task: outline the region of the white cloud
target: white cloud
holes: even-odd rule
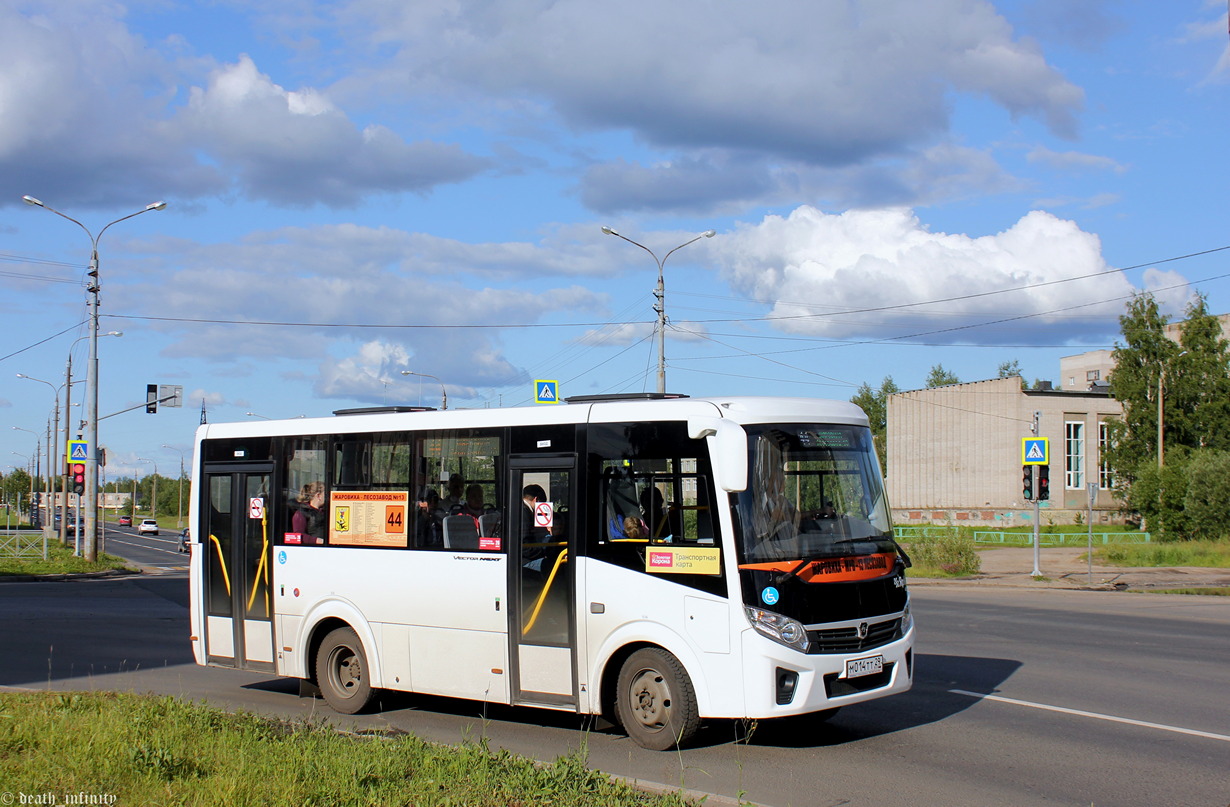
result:
[[[1031,150],[1026,156],[1027,160],[1031,163],[1042,164],[1054,169],[1064,171],[1112,171],[1118,173],[1124,173],[1127,167],[1108,157],[1088,154],[1073,151],[1057,152],[1048,148],[1039,146]]]
[[[358,125],[319,89],[283,90],[247,56],[201,76],[203,61],[164,54],[127,29],[122,6],[102,3],[55,3],[25,13],[10,3],[0,6],[0,49],[6,54],[0,72],[0,170],[15,187],[37,187],[39,195],[65,205],[134,204],[167,197],[194,198],[222,194],[236,186],[247,196],[288,206],[353,205],[369,193],[428,192],[440,184],[463,181],[488,168],[488,161],[452,144],[423,140],[410,143],[383,125]]]
[[[592,165],[580,179],[581,199],[593,210],[606,213],[652,210],[685,210],[697,214],[735,214],[754,205],[779,206],[807,198],[831,208],[878,207],[889,205],[920,205],[1018,189],[1021,183],[1007,174],[986,151],[943,143],[883,160],[876,160],[841,166],[820,166],[739,155],[719,149],[708,149],[649,166],[621,160]]]
[[[818,3],[807,0],[786,0],[771,4],[728,4],[719,10],[700,0],[664,4],[650,0],[628,0],[615,11],[596,0],[506,2],[440,7],[427,16],[414,4],[395,7],[363,0],[350,5],[350,12],[379,22],[380,43],[401,46],[394,68],[408,89],[458,85],[500,96],[515,93],[545,99],[567,120],[580,127],[632,129],[651,142],[668,147],[715,147],[762,152],[814,164],[844,165],[932,139],[947,129],[950,111],[947,94],[953,90],[987,96],[1014,116],[1036,116],[1062,136],[1072,135],[1083,93],[1052,68],[1032,42],[1015,39],[1010,26],[986,0],[885,0],[872,4]]]
[[[1027,333],[1036,341],[1039,333],[1051,331],[1058,340],[1115,333],[1124,298],[1137,291],[1120,272],[1068,282],[1055,282],[1107,271],[1098,237],[1044,211],[1032,211],[1002,233],[982,237],[929,232],[908,209],[890,209],[829,214],[802,206],[786,217],[768,216],[759,225],[744,225],[724,236],[715,256],[732,287],[772,306],[770,316],[781,318],[775,325],[788,332],[835,338],[889,338],[928,333],[927,341],[991,343],[1012,341]],[[995,321],[1003,321],[988,327],[966,327]]]
[[[328,358],[349,345],[380,345],[391,356],[386,365],[402,360],[403,369],[445,370],[450,384],[489,386],[518,372],[502,354],[506,332],[500,327],[454,328],[453,326],[531,326],[563,311],[570,321],[589,312],[598,317],[606,312],[607,296],[575,284],[548,282],[571,266],[574,275],[597,274],[600,268],[610,276],[612,264],[601,250],[575,242],[572,227],[545,235],[541,243],[468,244],[390,229],[351,224],[252,232],[243,242],[201,245],[166,238],[157,245],[163,257],[108,284],[109,315],[143,315],[150,311],[168,319],[146,324],[177,339],[162,352],[168,358],[204,357],[240,374],[265,380],[281,369],[281,362],[320,356],[322,385],[329,390],[343,383],[343,376],[330,370],[339,360]],[[373,358],[374,346],[358,352],[346,368],[365,378],[362,368],[384,367]],[[587,227],[592,242],[606,243],[596,226]],[[405,368],[405,357],[417,357],[415,368]]]
[[[236,174],[240,185],[249,196],[291,206],[303,206],[318,202],[334,205],[355,205],[363,195],[371,192],[426,191],[439,184],[464,180],[484,169],[487,163],[455,146],[429,142],[407,143],[383,126],[372,125],[360,130],[344,114],[316,90],[287,91],[259,72],[250,58],[244,55],[238,62],[215,70],[206,88],[192,87],[187,107],[176,123],[185,140],[207,151]]]

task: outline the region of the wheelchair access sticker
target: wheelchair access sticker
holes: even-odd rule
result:
[[[763,602],[768,605],[773,605],[777,603],[780,596],[778,590],[774,587],[767,587],[762,590],[761,597]]]

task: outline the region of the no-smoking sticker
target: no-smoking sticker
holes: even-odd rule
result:
[[[545,527],[549,528],[553,526],[553,505],[549,502],[540,502],[535,505],[534,514],[534,522],[536,527]]]
[[[250,499],[249,504],[249,519],[263,519],[265,510],[264,499],[255,497]]]

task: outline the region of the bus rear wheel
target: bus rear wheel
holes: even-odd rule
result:
[[[650,750],[668,750],[683,744],[695,734],[700,724],[697,702],[693,686],[681,663],[671,654],[659,648],[644,648],[633,653],[622,666],[617,683],[616,706],[619,719],[628,736],[639,745]]]
[[[350,628],[337,628],[326,635],[316,655],[316,667],[317,683],[324,698],[331,708],[342,714],[356,714],[368,706],[374,694],[369,681],[368,663],[362,644],[354,630]]]

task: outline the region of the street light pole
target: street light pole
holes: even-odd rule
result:
[[[72,381],[72,352],[77,343],[91,337],[85,336],[74,340],[71,344],[67,355],[65,377],[65,411],[63,441],[61,452],[64,458],[64,472],[61,477],[64,494],[61,500],[61,513],[60,540],[62,545],[67,545],[68,499],[68,469],[67,464],[68,444],[71,439],[72,428],[71,407],[71,389],[74,383],[83,383]],[[100,334],[99,338],[106,336],[123,337],[123,331],[109,331],[104,334]],[[75,537],[75,543],[80,546],[80,535]],[[79,439],[81,429],[76,429]]]
[[[152,459],[139,457],[136,460],[141,461],[152,462],[154,469],[154,476],[152,483],[150,514],[151,518],[156,518],[156,488],[158,476],[158,470],[156,461]]]
[[[184,472],[184,451],[162,443],[162,447],[179,453],[181,461],[180,464],[180,471],[178,483],[177,527],[177,529],[182,529],[182,500]]]
[[[442,392],[442,410],[447,410],[447,392],[444,384],[438,377],[429,374],[412,371],[405,370],[400,371],[403,376],[417,376],[431,378],[440,384]]]
[[[99,270],[98,243],[105,231],[111,226],[146,212],[165,209],[166,201],[159,201],[148,205],[142,209],[108,223],[95,235],[81,222],[45,204],[32,196],[24,195],[23,199],[27,204],[45,209],[78,225],[91,240],[91,257],[89,267],[90,285],[89,318],[90,324],[85,417],[86,426],[85,437],[90,455],[86,463],[85,484],[86,489],[84,523],[86,538],[84,546],[86,561],[96,563],[98,542],[96,528],[98,501],[98,458],[99,454],[98,417],[99,372],[98,357],[100,275]]]
[[[658,277],[657,286],[654,293],[656,300],[654,307],[657,317],[658,354],[657,389],[659,394],[665,394],[665,328],[666,322],[664,296],[664,263],[673,253],[703,238],[711,238],[717,233],[713,230],[708,230],[669,251],[661,259],[648,247],[624,236],[608,226],[602,226],[602,232],[622,239],[646,251],[654,258],[658,268]]]
[[[51,434],[49,429],[46,452],[47,465],[45,476],[45,493],[43,506],[46,510],[47,518],[44,523],[43,527],[44,533],[54,528],[54,522],[51,501],[46,498],[51,495],[52,461],[53,451]],[[50,382],[20,373],[16,373],[17,377],[27,380],[32,380],[49,386],[53,391],[56,426],[58,431],[59,407],[59,395],[60,389]],[[14,429],[29,431],[15,426]]]

